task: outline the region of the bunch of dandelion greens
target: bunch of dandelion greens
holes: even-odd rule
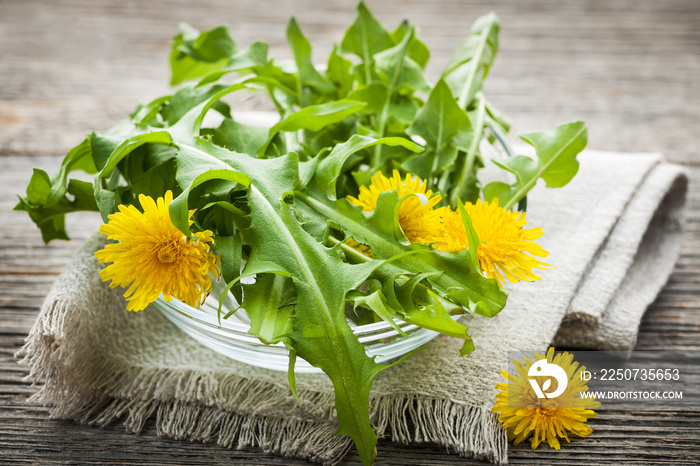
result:
[[[322,369],[333,382],[339,434],[351,437],[364,464],[373,463],[377,438],[369,420],[369,394],[374,377],[387,367],[369,358],[347,324],[346,303],[369,311],[373,319],[400,319],[464,340],[463,356],[475,348],[466,327],[453,319],[451,314],[468,312],[491,318],[505,306],[507,296],[499,281],[537,279],[531,268],[546,266],[534,258],[546,255],[533,241],[542,232],[524,229],[524,214],[510,211],[542,177],[551,188],[565,185],[578,171],[576,156],[586,145],[586,127],[581,121],[560,126],[553,131],[521,135],[537,151],[537,159],[518,156],[498,163],[516,182],[479,184],[477,172],[483,165],[479,146],[491,127],[506,132],[509,126],[480,90],[498,51],[499,22],[493,13],[478,19],[433,86],[423,76],[430,54],[412,26],[405,22],[389,32],[361,2],[355,19],[322,68],[314,65],[310,44],[293,18],[286,31],[296,67],[292,72],[269,59],[267,43],[257,42],[240,48],[225,26],[199,32],[185,25],[174,40],[170,57],[173,86],[188,81],[172,94],[137,107],[128,120],[103,133],[92,133],[68,154],[54,177],[37,168],[16,209],[27,211],[41,231],[44,240],[67,239],[64,214],[85,210],[100,211],[106,226],[101,230],[115,241],[97,256],[110,263],[103,278],[129,288],[131,309],[138,310],[154,299],[160,283],[163,295],[197,305],[210,289],[209,275],[220,275],[252,320],[251,332],[267,343],[284,343],[290,350],[289,384],[295,395],[293,366],[297,356]],[[280,115],[279,122],[268,128],[251,127],[235,120],[224,98],[233,92],[266,92]],[[95,175],[94,184],[68,178],[76,169]],[[204,126],[206,114],[218,113],[220,125]],[[255,275],[255,283],[242,285],[240,279]],[[186,272],[193,280],[180,280]]]

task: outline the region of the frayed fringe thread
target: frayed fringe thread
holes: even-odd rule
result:
[[[74,383],[67,384],[59,368],[53,371],[49,367],[57,368],[55,361],[44,365],[45,357],[58,354],[52,349],[42,354],[27,352],[23,363],[32,366],[33,377],[46,377],[45,384],[31,401],[52,405],[51,417],[104,426],[120,419],[127,430],[138,434],[144,428],[146,421],[154,415],[158,434],[179,440],[214,442],[226,448],[260,447],[267,453],[303,458],[331,466],[340,462],[352,445],[347,437],[333,437],[338,423],[233,413],[218,406],[210,406],[178,400],[167,401],[160,396],[148,399],[143,395],[168,394],[178,387],[184,390],[195,388],[184,382],[190,379],[196,386],[206,379],[185,373],[163,377],[162,370],[144,370],[129,384],[131,389],[140,388],[139,398],[115,398],[108,400],[76,391]],[[415,397],[374,397],[371,403],[374,408],[373,422],[379,433],[388,433],[392,440],[404,444],[415,442],[433,442],[461,455],[487,460],[500,464],[507,462],[507,440],[504,431],[491,411],[476,406],[467,407],[451,400],[439,399],[427,399]],[[230,391],[238,395],[259,397],[260,391],[254,381],[240,379],[243,383]],[[328,398],[321,406],[332,404],[332,394],[315,394],[317,399]],[[50,339],[46,339],[37,346],[47,349],[52,345]],[[113,374],[112,381],[120,380],[122,374]],[[200,386],[195,391],[209,391]]]
[[[447,447],[448,451],[464,456],[489,461],[496,464],[506,464],[508,444],[506,431],[500,424],[496,415],[488,407],[482,406],[467,405],[462,402],[446,399],[427,398],[420,395],[406,396],[378,397],[372,400],[371,405],[375,407],[373,420],[378,432],[388,432],[392,440],[399,443],[430,442]]]
[[[334,437],[337,422],[264,416],[248,411],[246,407],[258,408],[252,402],[260,406],[260,394],[280,391],[276,400],[266,396],[264,401],[266,406],[274,406],[294,399],[288,394],[266,382],[231,376],[220,384],[211,384],[211,377],[191,370],[173,372],[167,369],[134,368],[126,370],[94,354],[84,354],[89,360],[79,366],[69,367],[68,342],[51,332],[62,328],[61,316],[65,315],[66,302],[51,294],[47,300],[52,306],[44,308],[28,337],[25,346],[15,355],[22,358],[20,364],[29,366],[30,374],[25,378],[34,383],[44,379],[45,383],[28,401],[51,406],[51,418],[70,419],[81,423],[105,426],[120,418],[127,431],[139,434],[148,420],[155,414],[157,434],[177,439],[196,441],[213,441],[227,448],[261,447],[265,452],[303,458],[329,465],[338,463],[352,445],[347,437]],[[210,403],[216,398],[214,385],[233,395],[225,404],[244,408],[245,413],[236,413]],[[182,401],[176,397],[185,394],[195,402]],[[107,393],[113,392],[118,387],[119,397],[107,397]],[[331,396],[326,405],[333,405]]]
[[[16,355],[30,370],[27,380],[37,382],[44,379],[44,385],[28,401],[51,405],[51,417],[104,426],[120,418],[127,431],[140,433],[148,419],[154,415],[158,434],[182,440],[214,442],[228,448],[260,447],[268,453],[297,457],[329,465],[339,463],[352,445],[347,437],[333,436],[338,426],[333,414],[333,392],[302,392],[303,407],[299,407],[291,396],[288,387],[242,377],[163,368],[131,367],[99,354],[97,341],[85,352],[86,344],[97,338],[80,330],[80,299],[61,292],[60,278],[52,289],[23,347]],[[372,397],[373,422],[379,434],[385,433],[398,443],[433,442],[461,455],[503,463],[507,463],[507,438],[494,413],[484,406],[470,406],[455,400],[429,398],[419,395],[389,395]],[[94,269],[75,270],[86,263],[77,257],[72,266],[77,275],[95,276]],[[91,254],[94,250],[91,239],[80,254]],[[67,316],[71,316],[71,325],[65,325]],[[103,285],[100,292],[112,293]]]

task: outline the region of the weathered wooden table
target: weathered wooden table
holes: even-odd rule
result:
[[[304,464],[252,450],[230,451],[212,444],[186,443],[158,438],[152,426],[141,436],[126,434],[120,426],[97,428],[48,419],[47,409],[24,402],[37,389],[22,381],[27,372],[14,359],[49,287],[82,242],[99,224],[98,216],[73,216],[68,229],[75,241],[43,245],[39,233],[24,213],[12,212],[16,193],[22,192],[35,166],[54,171],[61,157],[89,131],[106,129],[125,116],[137,103],[167,93],[169,41],[181,20],[203,29],[227,21],[241,45],[259,39],[270,41],[272,56],[290,57],[283,38],[287,18],[294,14],[316,48],[317,57],[327,53],[354,16],[354,1],[209,1],[202,5],[186,1],[0,0],[0,276],[0,462],[167,463]],[[502,20],[501,52],[485,90],[493,102],[513,120],[514,133],[554,127],[557,123],[584,118],[590,127],[589,148],[664,152],[671,161],[688,165],[695,180],[700,179],[700,161],[697,157],[700,122],[700,4],[696,0],[504,1],[483,2],[459,1],[390,0],[369,2],[376,15],[391,27],[406,17],[419,26],[433,53],[430,70],[435,78],[475,17],[494,9]],[[591,423],[595,432],[585,440],[575,440],[557,453],[545,446],[533,452],[526,445],[509,450],[511,463],[572,464],[655,462],[697,464],[700,460],[700,412],[602,411]],[[637,348],[700,351],[700,187],[692,183],[682,256],[670,280],[643,320]],[[465,464],[465,460],[431,444],[404,446],[381,441],[379,464]],[[241,108],[253,109],[255,101],[242,101]],[[347,463],[359,463],[352,452]]]

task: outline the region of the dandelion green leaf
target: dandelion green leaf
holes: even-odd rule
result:
[[[411,28],[401,41],[395,46],[377,53],[374,57],[376,69],[387,84],[391,92],[402,90],[404,94],[410,93],[416,90],[424,91],[428,91],[429,87],[423,75],[423,71],[420,66],[409,57],[408,49],[415,36],[413,28]]]
[[[440,333],[460,338],[473,345],[471,337],[468,332],[468,328],[452,319],[450,315],[442,305],[435,295],[434,301],[431,305],[420,308],[417,307],[403,315],[403,319],[408,322]]]
[[[259,274],[256,279],[256,283],[244,285],[244,299],[240,307],[247,312],[251,320],[251,327],[250,332],[257,336],[264,344],[272,344],[281,342],[292,332],[294,315],[292,306],[285,303],[294,287],[290,278],[276,274]]]
[[[352,62],[341,55],[336,45],[331,53],[327,63],[326,76],[335,86],[337,90],[339,99],[345,97],[352,87],[354,80],[352,73]]]
[[[467,235],[469,247],[468,248],[470,261],[469,264],[474,270],[479,271],[480,269],[478,259],[478,248],[480,244],[480,241],[476,232],[474,229],[472,221],[462,202],[458,203],[458,210],[464,226]]]
[[[476,94],[480,89],[494,61],[499,49],[499,39],[500,23],[495,13],[490,13],[477,19],[471,27],[469,35],[459,46],[454,53],[450,61],[443,71],[443,77],[453,92],[457,96],[460,107],[466,109]]]
[[[317,71],[313,63],[311,46],[308,40],[303,34],[300,27],[295,18],[291,18],[288,24],[287,31],[287,40],[293,53],[298,73],[300,88],[309,87],[321,94],[332,94],[335,89],[332,83],[330,82]],[[305,106],[303,101],[301,106]]]
[[[221,235],[217,236],[215,245],[219,253],[221,260],[221,267],[222,277],[226,283],[233,282],[239,278],[241,271],[243,250],[242,252],[242,239],[239,231],[231,235]],[[233,293],[235,298],[240,303],[242,299],[242,294],[239,288],[234,288]]]
[[[269,134],[271,134],[281,131],[297,131],[301,129],[307,129],[313,131],[317,131],[329,125],[338,123],[367,105],[363,102],[348,100],[339,100],[324,104],[314,105],[306,107],[292,114],[272,127]]]
[[[373,377],[384,368],[368,357],[352,332],[345,318],[344,308],[346,292],[359,287],[378,264],[373,262],[353,266],[342,261],[340,255],[328,250],[302,228],[293,214],[289,205],[282,201],[286,193],[298,186],[298,174],[295,157],[281,157],[258,160],[266,174],[263,178],[251,173],[252,181],[247,200],[251,211],[251,253],[244,273],[262,273],[271,268],[286,271],[293,278],[297,294],[294,316],[294,330],[289,336],[297,355],[323,370],[330,378],[335,388],[336,410],[340,425],[337,433],[352,438],[364,463],[369,465],[374,457],[377,438],[369,422],[369,392]]]
[[[326,192],[326,195],[332,200],[336,200],[336,182],[343,170],[343,166],[349,157],[357,152],[379,144],[394,146],[400,146],[414,152],[419,152],[423,150],[421,146],[407,139],[398,137],[377,139],[355,134],[348,141],[335,146],[329,155],[320,162],[317,172],[317,180]]]
[[[173,224],[186,234],[190,233],[190,229],[188,221],[189,217],[189,196],[192,190],[198,186],[208,181],[217,180],[225,180],[245,187],[249,185],[251,180],[248,176],[228,168],[218,169],[211,169],[204,171],[201,167],[197,167],[197,170],[201,170],[201,173],[188,183],[181,183],[185,178],[181,177],[179,181],[185,188],[180,195],[171,202],[170,207],[170,217]]]
[[[270,128],[267,141],[257,153],[264,154],[275,136],[280,132],[295,132],[303,129],[317,132],[331,125],[337,124],[355,113],[366,105],[364,102],[348,100],[339,100],[321,104],[308,106],[291,114]]]
[[[236,45],[229,32],[228,27],[220,26],[201,33],[187,24],[180,24],[181,32],[173,38],[170,57],[171,73],[171,85],[176,85],[186,80],[198,78],[223,67],[228,63],[229,59],[236,51]]]
[[[516,156],[500,162],[495,162],[504,169],[516,175],[517,181],[510,186],[502,182],[494,182],[484,186],[484,194],[487,200],[498,198],[499,204],[505,208],[510,208],[527,194],[535,185],[539,178],[544,179],[548,187],[564,187],[576,174],[580,165],[575,157],[585,148],[587,142],[587,128],[584,122],[578,121],[558,126],[554,131],[529,133],[519,136],[526,142],[530,144],[536,149],[537,160],[522,156]]]
[[[51,189],[51,181],[45,171],[35,168],[27,190],[27,197],[19,196],[19,202],[13,210],[23,210],[27,212],[32,220],[39,227],[44,242],[48,243],[54,239],[68,240],[69,238],[65,229],[65,214],[80,211],[98,211],[93,192],[92,183],[71,179],[68,184],[66,192],[72,196],[74,200],[69,200],[65,195],[60,200],[49,207],[43,203],[48,196]]]
[[[368,70],[374,54],[394,46],[394,41],[389,33],[370,11],[364,2],[360,2],[357,7],[357,15],[353,23],[345,33],[341,45],[343,52],[348,53],[352,53],[360,57],[363,61],[365,69]]]
[[[234,152],[243,153],[253,155],[264,145],[268,137],[268,130],[265,128],[255,127],[243,124],[230,119],[225,119],[217,129],[213,131],[212,141],[216,144]]]
[[[408,55],[421,69],[425,69],[430,58],[430,52],[426,45],[416,37],[414,36],[408,45]],[[396,29],[390,34],[395,43],[400,43],[406,34],[410,33],[413,28],[407,21],[402,21]]]
[[[388,305],[385,296],[381,289],[378,289],[368,294],[362,295],[357,295],[352,298],[355,307],[361,306],[371,310],[378,316],[398,332],[401,336],[408,336],[398,325],[393,319],[402,317]]]
[[[88,136],[82,143],[70,150],[64,159],[48,194],[47,198],[43,201],[47,207],[51,207],[57,203],[66,194],[66,183],[68,174],[72,171],[77,170],[81,170],[87,173],[93,174],[97,172],[91,153],[91,136]]]
[[[347,95],[348,99],[366,103],[365,107],[359,110],[359,112],[366,113],[372,113],[379,114],[384,106],[384,104],[388,98],[388,90],[386,85],[379,81],[374,81],[368,84],[359,86]]]
[[[423,153],[413,157],[403,164],[405,169],[424,178],[430,178],[449,168],[455,161],[457,154],[457,149],[450,141],[459,133],[468,133],[472,130],[469,118],[465,110],[460,108],[445,81],[441,79],[436,84],[431,92],[427,102],[417,113],[414,121],[407,130],[407,134],[422,137],[430,148]]]
[[[268,66],[268,61],[267,56],[269,47],[267,43],[261,42],[254,42],[246,48],[235,53],[230,59],[225,67],[208,73],[199,81],[195,87],[198,88],[217,81],[227,74],[238,72],[244,72],[248,70],[253,70],[259,75],[265,74],[264,71]]]

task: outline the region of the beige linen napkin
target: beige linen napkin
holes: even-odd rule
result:
[[[548,260],[556,269],[542,272],[542,281],[509,285],[510,296],[506,308],[492,320],[479,317],[467,321],[477,349],[466,358],[459,357],[460,341],[445,337],[436,338],[429,349],[378,375],[372,391],[373,422],[378,432],[400,442],[436,442],[459,454],[501,462],[507,462],[507,438],[491,409],[501,370],[507,367],[509,350],[545,350],[554,340],[558,345],[627,350],[633,346],[641,316],[670,274],[679,250],[681,215],[688,179],[681,167],[662,163],[659,155],[639,154],[630,155],[588,151],[581,155],[580,174],[565,188],[553,191],[538,187],[529,196],[528,226],[544,228],[540,244],[551,253]],[[93,253],[102,246],[104,239],[99,234],[90,239],[53,286],[20,354],[31,370],[29,379],[45,383],[31,400],[52,405],[52,416],[103,425],[121,419],[127,429],[138,433],[153,414],[160,434],[180,439],[217,442],[227,447],[261,446],[265,451],[331,464],[340,460],[350,446],[348,438],[331,436],[335,430],[332,388],[324,375],[297,375],[297,385],[302,402],[299,406],[289,393],[285,374],[253,367],[226,358],[196,343],[177,329],[154,308],[130,315],[120,294],[101,282]]]

